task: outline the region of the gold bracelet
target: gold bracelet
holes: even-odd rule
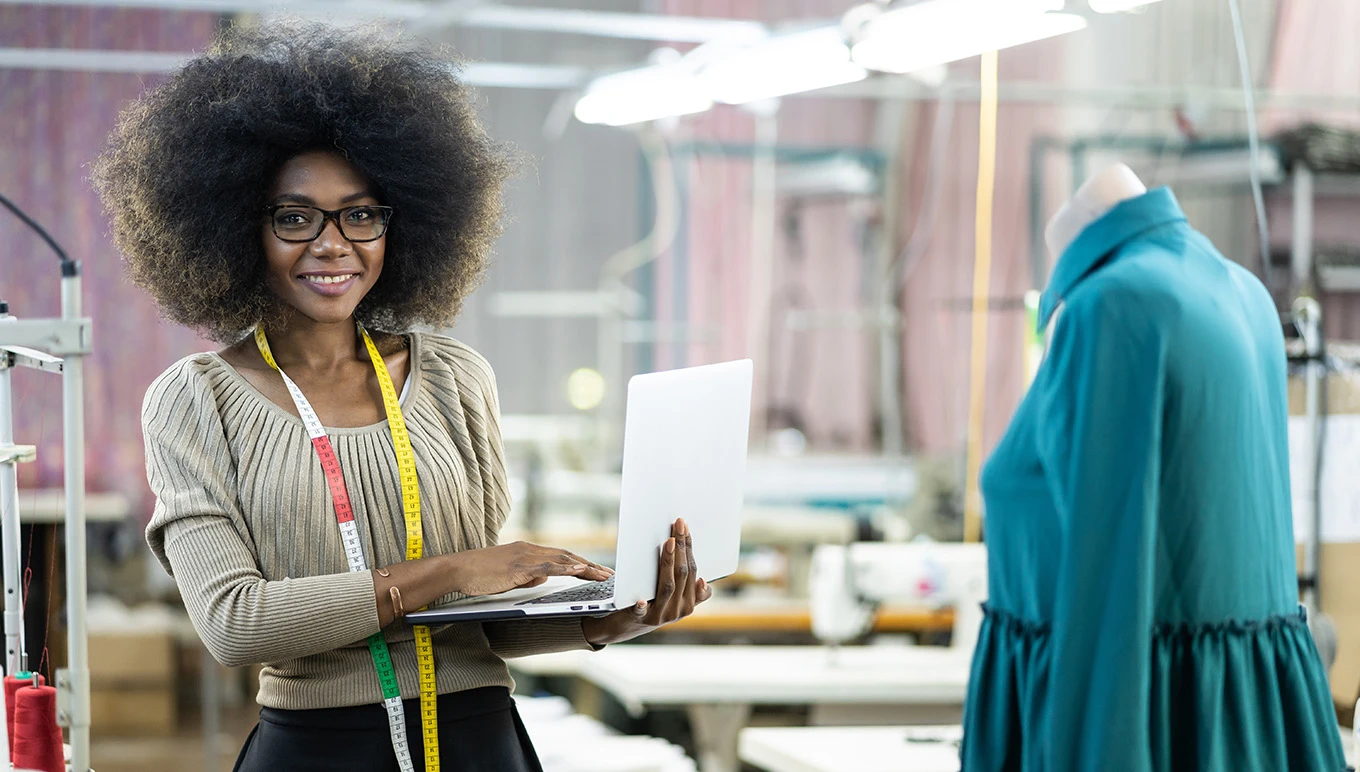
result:
[[[394,614],[394,619],[400,619],[405,616],[405,612],[399,589],[393,585],[389,590],[389,595],[392,602]]]

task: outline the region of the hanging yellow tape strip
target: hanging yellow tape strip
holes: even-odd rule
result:
[[[423,553],[423,531],[418,481],[413,452],[396,390],[381,354],[369,335],[361,328],[363,339],[378,376],[381,393],[397,460],[401,486],[404,518],[407,532],[406,545],[406,561],[419,560]],[[440,769],[437,711],[437,695],[431,634],[428,626],[414,625],[413,631],[418,663],[421,720],[426,772],[436,772]]]
[[[981,55],[981,82],[979,136],[979,159],[976,198],[975,253],[973,297],[969,406],[966,457],[966,481],[964,511],[964,541],[977,542],[981,535],[982,502],[979,485],[984,439],[987,350],[987,334],[992,254],[992,229],[997,131],[998,87],[998,54],[994,51]]]

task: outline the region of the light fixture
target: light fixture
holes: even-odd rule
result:
[[[1160,1],[1161,0],[1088,0],[1089,8],[1096,13],[1109,14],[1129,11],[1138,8]]]
[[[706,111],[714,102],[700,87],[689,68],[676,64],[664,64],[639,68],[600,77],[590,84],[584,96],[577,103],[574,110],[576,118],[585,123],[621,126]]]
[[[1063,0],[927,0],[886,11],[864,24],[852,49],[853,61],[869,69],[895,73],[910,72],[1083,29],[1087,26],[1086,19],[1077,15],[1051,12],[1064,6]]]
[[[716,58],[699,70],[698,78],[705,92],[719,103],[742,104],[859,81],[869,74],[864,67],[851,61],[850,50],[837,26],[827,26],[814,29],[776,36]]]

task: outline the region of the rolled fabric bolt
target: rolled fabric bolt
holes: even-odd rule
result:
[[[52,686],[30,687],[17,690],[15,697],[15,740],[12,750],[14,763],[17,768],[38,770],[42,772],[65,772],[65,767],[62,734],[56,720],[56,690]]]
[[[33,686],[33,673],[25,671],[11,676],[4,676],[4,695],[6,711],[6,728],[8,740],[8,746],[11,750],[11,762],[13,761],[15,701],[15,694],[20,688]],[[41,674],[37,674],[39,685],[45,685],[45,679]]]

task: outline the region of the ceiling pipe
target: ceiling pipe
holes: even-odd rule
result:
[[[115,73],[164,73],[174,71],[192,57],[191,53],[60,49],[0,48],[0,69],[18,69]],[[576,89],[586,83],[592,72],[585,68],[569,66],[486,62],[472,62],[457,66],[458,77],[470,86],[481,88],[518,88],[560,90]]]
[[[760,22],[749,20],[676,16],[655,14],[603,12],[575,9],[505,6],[482,0],[447,0],[435,3],[417,2],[410,0],[348,0],[341,2],[323,2],[319,0],[0,0],[1,5],[139,8],[231,14],[290,15],[341,21],[401,21],[422,34],[446,27],[552,32],[611,38],[696,43],[716,41],[749,41],[765,37],[768,29]]]

